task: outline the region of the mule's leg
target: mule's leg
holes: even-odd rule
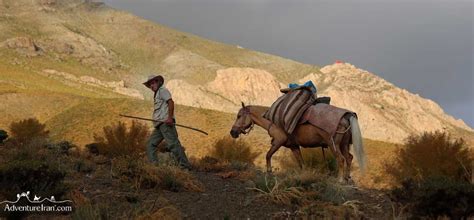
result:
[[[283,145],[279,143],[277,144],[272,143],[272,147],[270,149],[267,153],[266,155],[266,159],[267,173],[271,173],[272,172],[271,159],[273,155],[273,154]]]
[[[301,170],[303,167],[304,162],[301,152],[299,145],[298,147],[295,147],[291,148],[291,150],[296,160],[297,161],[300,168]]]
[[[330,144],[333,144],[333,148],[335,148],[333,151],[335,150],[335,156],[337,160],[338,164],[338,173],[337,175],[340,182],[344,182],[344,174],[346,170],[345,161],[345,159],[340,149],[342,138],[342,134],[337,134],[333,137],[335,138],[331,141],[334,141]]]
[[[344,172],[344,177],[346,181],[351,182],[351,175],[350,177],[351,168],[353,157],[351,153],[350,152],[350,148],[351,134],[352,133],[349,132],[345,133],[342,141],[340,147],[341,145],[341,151],[345,159],[346,165],[345,174]]]
[[[273,126],[270,128],[268,132],[271,137],[272,137],[272,142],[271,140],[272,145],[269,151],[267,152],[266,157],[266,164],[267,172],[270,173],[272,172],[271,161],[271,159],[274,153],[282,146],[287,142],[288,138],[288,137],[285,132],[278,127],[277,126]]]

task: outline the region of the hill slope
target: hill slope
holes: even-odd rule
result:
[[[189,34],[177,31],[101,4],[88,1],[72,0],[57,1],[53,0],[1,0],[0,5],[0,92],[2,99],[0,113],[5,116],[0,121],[0,126],[4,127],[14,120],[34,116],[58,126],[61,124],[86,128],[93,121],[107,122],[113,120],[96,109],[101,108],[112,108],[115,113],[126,111],[130,106],[149,105],[138,99],[149,99],[151,94],[141,83],[151,71],[163,73],[167,80],[167,87],[172,91],[176,104],[234,113],[238,110],[241,100],[248,104],[269,105],[281,94],[277,91],[288,82],[303,82],[310,79],[317,85],[320,95],[331,95],[333,104],[356,111],[360,117],[364,136],[368,138],[392,142],[401,142],[409,133],[444,129],[469,139],[474,136],[471,128],[448,115],[435,103],[401,89],[373,74],[348,64],[335,64],[322,68],[234,46],[211,41]],[[145,108],[141,108],[135,112],[147,115]],[[81,141],[92,136],[73,137]],[[67,134],[66,130],[58,133]],[[78,112],[82,115],[72,116]]]

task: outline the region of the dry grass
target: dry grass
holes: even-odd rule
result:
[[[233,139],[227,136],[217,140],[210,153],[211,156],[224,161],[228,162],[232,162],[236,161],[251,164],[253,164],[255,160],[259,154],[252,151],[251,147],[246,142],[241,139],[237,140]]]
[[[279,181],[277,177],[273,176],[264,175],[260,180],[255,181],[257,187],[249,188],[261,193],[258,197],[263,197],[273,202],[280,204],[289,205],[296,204],[301,205],[309,202],[306,197],[305,191],[303,187],[297,186],[290,186],[286,185],[284,181]]]
[[[195,179],[193,175],[188,172],[183,170],[176,166],[168,165],[161,165],[157,166],[150,164],[139,158],[127,156],[122,156],[111,159],[111,173],[113,177],[122,180],[123,183],[128,184],[137,190],[143,189],[160,188],[172,191],[179,191],[183,190],[200,192],[204,191],[204,185]]]
[[[361,219],[365,214],[363,210],[364,203],[358,200],[349,200],[350,191],[350,187],[339,184],[336,179],[325,174],[320,173],[314,169],[304,169],[302,170],[295,170],[279,173],[275,176],[260,174],[254,179],[255,187],[249,189],[260,192],[259,197],[278,204],[290,205],[295,212],[282,214],[276,216],[283,218],[298,219]]]
[[[222,161],[213,157],[207,156],[204,157],[199,159],[193,158],[190,159],[192,164],[193,164],[193,167],[199,171],[206,172],[220,172],[224,171],[229,170],[229,163],[227,162]]]
[[[254,180],[255,186],[256,187],[250,188],[261,193],[260,197],[263,197],[273,202],[288,205],[294,205],[299,208],[309,206],[315,202],[328,202],[341,205],[344,201],[345,191],[341,185],[337,183],[335,179],[311,169],[303,169],[305,170],[294,171],[290,171],[276,175],[278,176],[270,176],[266,174],[257,175]]]
[[[128,129],[125,123],[119,122],[112,126],[105,126],[103,129],[103,137],[98,135],[94,135],[94,138],[97,144],[99,154],[103,154],[111,157],[128,155],[131,156],[137,156],[141,153],[144,152],[147,139],[149,135],[148,127],[141,123],[134,121]]]

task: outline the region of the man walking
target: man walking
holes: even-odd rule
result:
[[[156,155],[157,147],[162,140],[166,140],[167,147],[178,161],[179,165],[183,168],[190,170],[191,166],[178,138],[177,130],[175,126],[174,109],[174,102],[168,89],[164,88],[164,78],[160,75],[150,75],[147,81],[143,84],[154,92],[154,110],[152,118],[155,120],[161,122],[153,122],[154,129],[147,144],[147,155],[150,162],[157,164],[158,160]]]

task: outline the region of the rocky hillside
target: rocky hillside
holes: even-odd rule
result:
[[[237,111],[241,102],[258,105],[270,105],[280,94],[278,90],[290,82],[304,82],[311,79],[317,86],[320,95],[332,96],[332,104],[356,111],[360,117],[364,136],[368,138],[393,142],[399,142],[410,133],[429,130],[446,129],[470,138],[474,131],[462,122],[449,116],[434,102],[399,88],[375,75],[346,63],[330,65],[323,68],[300,63],[287,59],[254,51],[237,46],[210,41],[197,36],[177,31],[93,1],[76,0],[0,0],[0,95],[2,99],[0,113],[5,116],[0,121],[2,127],[14,120],[34,116],[44,120],[50,120],[71,109],[86,104],[85,100],[92,100],[123,98],[148,100],[152,94],[141,84],[150,73],[162,73],[166,79],[166,85],[172,92],[178,104],[233,113]],[[75,124],[82,124],[79,119]]]
[[[473,132],[462,120],[457,120],[443,111],[440,106],[431,100],[423,98],[418,95],[399,88],[372,73],[359,69],[348,63],[337,63],[323,67],[320,72],[312,73],[294,82],[303,83],[311,79],[317,86],[319,96],[330,96],[334,105],[355,111],[359,116],[364,134],[367,138],[392,142],[400,142],[410,134],[426,131],[462,129]],[[171,80],[167,85],[174,93],[176,101],[180,104],[229,112],[236,112],[240,107],[240,101],[250,104],[271,105],[276,98],[281,95],[279,89],[285,86],[269,72],[259,69],[239,68],[218,69],[216,78],[212,81],[203,85],[193,85],[181,80]]]

